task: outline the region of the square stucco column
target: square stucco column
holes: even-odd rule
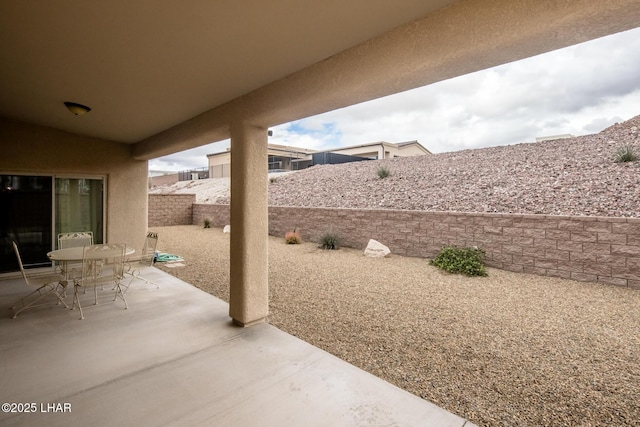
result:
[[[230,315],[235,323],[242,326],[248,326],[265,321],[269,313],[268,300],[268,190],[267,129],[244,124],[233,124],[231,128],[231,154],[232,158],[231,181],[230,223],[231,227],[230,244]]]

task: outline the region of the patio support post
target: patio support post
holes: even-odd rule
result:
[[[235,323],[242,326],[248,326],[265,321],[269,313],[268,298],[268,200],[267,129],[254,126],[244,123],[232,123],[231,128],[231,150],[232,156],[230,218],[231,231],[230,240],[230,304],[229,313]]]

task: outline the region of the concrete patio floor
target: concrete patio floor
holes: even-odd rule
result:
[[[106,290],[100,292],[100,304],[93,307],[93,293],[81,295],[86,320],[79,320],[79,313],[54,304],[27,310],[11,320],[9,306],[29,291],[21,279],[0,280],[0,347],[2,351],[0,366],[0,403],[16,403],[12,409],[32,409],[30,413],[6,412],[6,405],[0,415],[0,425],[95,426],[161,425],[288,426],[473,426],[469,422],[349,364],[268,324],[245,328],[234,326],[230,320],[226,303],[158,269],[148,268],[141,274],[162,285],[160,289],[137,280],[126,295],[130,307],[126,311],[121,301],[111,302],[113,294]],[[65,300],[71,305],[72,289]]]

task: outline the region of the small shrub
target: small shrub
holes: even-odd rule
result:
[[[295,230],[291,231],[290,231],[285,234],[285,240],[287,244],[300,244],[301,242],[301,238],[299,234],[296,230],[296,228],[293,229]]]
[[[483,262],[485,253],[482,249],[476,248],[466,248],[444,247],[440,251],[435,258],[429,261],[429,264],[437,267],[450,273],[463,274],[467,276],[488,276]]]
[[[617,163],[630,162],[638,160],[638,154],[636,154],[635,150],[632,144],[624,144],[616,149],[614,156],[614,161]]]
[[[339,238],[337,234],[332,231],[326,231],[321,237],[320,242],[321,246],[323,249],[332,250],[337,249],[338,241],[339,243]]]
[[[383,179],[389,176],[390,176],[390,169],[384,166],[379,166],[377,170],[377,174],[380,179]]]
[[[203,222],[204,224],[204,228],[210,228],[211,226],[211,220],[208,218],[204,218]]]

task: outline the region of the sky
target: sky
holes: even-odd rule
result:
[[[436,83],[423,87],[273,127],[269,143],[321,150],[381,141],[400,142],[416,140],[433,153],[439,153],[493,146],[532,142],[538,137],[568,134],[576,136],[596,133],[613,124],[640,115],[640,28],[632,30]],[[153,171],[178,171],[207,166],[207,154],[223,151],[230,145],[227,140],[151,160],[148,168]]]

